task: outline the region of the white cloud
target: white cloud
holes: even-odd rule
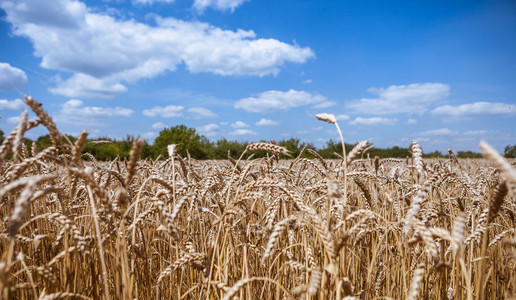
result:
[[[409,118],[407,122],[407,123],[412,125],[413,124],[417,124],[417,119]]]
[[[256,132],[253,131],[248,129],[238,129],[230,133],[232,135],[246,135],[251,136],[256,135]]]
[[[317,94],[313,94],[303,91],[297,91],[292,89],[286,92],[272,90],[263,92],[254,97],[245,98],[240,100],[235,103],[234,107],[238,109],[242,109],[249,112],[262,113],[267,113],[285,111],[295,107],[322,102],[326,99],[325,97]]]
[[[146,132],[141,134],[141,138],[143,138],[143,139],[148,141],[151,140],[155,139],[158,135],[158,133],[154,132]]]
[[[412,140],[415,140],[420,143],[423,142],[428,142],[432,140],[435,142],[435,139],[431,138],[433,139],[421,137],[418,137]]]
[[[60,0],[48,1],[31,0],[21,1],[7,1],[9,0],[0,2],[0,6],[7,14],[7,20],[15,25],[34,24],[44,26],[51,28],[66,28],[77,29],[84,17],[87,11],[86,5],[84,3],[77,1]]]
[[[175,118],[173,117],[183,117],[183,113],[186,107],[181,106],[177,106],[171,105],[164,107],[158,106],[148,109],[143,110],[143,115],[150,117]],[[193,107],[195,108],[190,108],[186,110],[188,113],[189,117],[197,120],[200,119],[217,117],[218,115],[208,109],[200,107]],[[160,122],[155,124],[161,124]]]
[[[20,120],[20,116],[15,116],[7,118],[7,123],[15,125],[19,124]]]
[[[193,119],[200,119],[217,117],[217,114],[208,109],[200,107],[193,107],[195,108],[190,108],[187,110],[190,114]]]
[[[214,123],[209,123],[211,124],[208,124],[204,126],[198,128],[199,130],[208,131],[213,131],[219,129],[219,126],[218,125]]]
[[[20,88],[26,85],[28,81],[27,82],[27,77],[24,71],[20,69],[13,67],[9,64],[0,62],[0,91],[7,91]]]
[[[211,7],[217,10],[224,11],[228,10],[232,12],[239,6],[243,4],[246,0],[195,0],[193,6],[194,8],[200,12],[204,11],[206,8]]]
[[[340,114],[336,116],[336,118],[338,121],[341,120],[348,120],[351,118],[347,115],[343,114]]]
[[[134,0],[132,1],[135,5],[136,4],[150,5],[157,2],[170,3],[174,2],[176,0]]]
[[[205,136],[210,137],[218,135],[219,131],[219,125],[212,123],[211,123],[204,126],[198,127],[197,130],[200,133]]]
[[[486,135],[490,133],[493,133],[487,130],[475,130],[473,131],[467,131],[462,134],[467,135]]]
[[[3,99],[0,99],[0,110],[22,110],[24,107],[24,101],[19,99],[16,99],[12,101],[7,100]]]
[[[147,116],[148,117],[153,117],[170,118],[179,117],[183,116],[182,112],[185,108],[182,106],[177,106],[172,105],[164,107],[156,106],[150,109],[147,109],[143,110],[143,115]]]
[[[74,99],[68,101],[63,105],[62,112],[73,115],[75,114],[79,114],[83,117],[108,117],[117,116],[130,117],[134,112],[133,110],[117,106],[115,107],[91,107],[83,106],[83,101]]]
[[[320,131],[321,131],[325,128],[322,126],[316,126],[309,129],[299,130],[295,132],[300,135],[305,135]]]
[[[512,104],[502,103],[480,102],[475,102],[473,103],[464,104],[456,106],[448,105],[440,106],[431,111],[432,114],[437,115],[444,117],[459,118],[492,117],[512,117],[516,116],[516,105]]]
[[[351,125],[363,125],[367,126],[374,125],[394,125],[397,121],[397,119],[385,118],[380,117],[376,117],[366,118],[358,117],[353,120],[349,122],[347,122]]]
[[[152,126],[153,129],[161,129],[159,130],[166,128],[168,128],[168,126],[161,122],[156,122],[158,123],[154,123]]]
[[[95,98],[108,99],[128,90],[124,85],[118,83],[113,79],[98,79],[92,76],[80,73],[77,74],[75,74],[65,81],[59,81],[56,88],[49,88],[49,91],[55,94],[63,95],[69,97]]]
[[[231,127],[236,129],[239,128],[248,128],[249,126],[249,125],[241,121],[238,121],[236,122],[232,124],[231,123]]]
[[[18,125],[20,123],[21,117],[19,116],[15,116],[7,118],[6,122],[13,125]],[[35,119],[33,119],[30,121],[35,121]]]
[[[304,83],[308,84],[312,83],[312,79],[307,79],[303,81]]]
[[[454,131],[447,128],[443,128],[439,129],[431,130],[420,132],[419,135],[428,136],[428,135],[437,136],[447,136],[456,135],[459,133],[456,131]]]
[[[261,118],[258,122],[254,123],[258,126],[276,126],[280,124],[280,123],[276,121],[263,118]]]
[[[355,111],[353,112],[377,115],[383,115],[401,113],[424,113],[430,105],[434,104],[448,97],[450,89],[447,84],[437,83],[415,83],[415,84],[392,86],[385,88],[371,88],[367,90],[379,96],[376,98],[366,98],[351,102],[347,105],[349,109]]]
[[[331,101],[324,101],[324,102],[314,105],[313,108],[318,109],[322,109],[331,107],[336,105],[338,103]]]
[[[79,124],[86,124],[96,120],[101,120],[105,118],[118,117],[131,117],[134,111],[130,109],[117,106],[115,107],[105,107],[83,106],[83,101],[75,99],[72,99],[63,104],[62,108],[56,118],[58,120],[66,123]]]
[[[12,25],[12,30],[15,35],[25,37],[30,40],[34,48],[34,55],[41,58],[40,66],[44,68],[74,73],[71,77],[50,91],[69,96],[99,97],[104,98],[126,91],[126,87],[120,82],[135,82],[143,78],[151,78],[168,71],[175,71],[177,66],[183,63],[191,73],[208,72],[221,75],[252,75],[257,76],[276,75],[286,62],[301,63],[315,56],[311,48],[303,48],[295,44],[288,44],[275,39],[258,38],[252,30],[228,30],[198,21],[184,21],[170,17],[165,19],[155,15],[153,26],[133,19],[123,20],[89,8],[82,2],[70,0],[57,0],[53,1],[27,0],[20,2],[5,0],[0,2],[0,6],[6,13],[5,19]]]

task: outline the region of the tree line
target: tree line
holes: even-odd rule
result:
[[[226,159],[229,155],[234,158],[238,158],[250,142],[231,141],[224,138],[216,141],[210,141],[205,136],[201,135],[193,128],[189,128],[183,125],[179,125],[174,127],[164,128],[152,144],[145,141],[142,150],[142,158],[147,159],[168,158],[167,145],[176,144],[177,153],[183,157],[191,156],[196,159]],[[89,153],[99,160],[112,160],[118,157],[122,158],[128,158],[133,141],[138,138],[129,135],[119,141],[106,137],[101,137],[94,140],[87,140],[83,151]],[[283,156],[280,158],[295,158],[300,155],[307,158],[314,157],[307,151],[302,149],[314,149],[324,158],[338,158],[337,154],[342,154],[342,148],[339,141],[329,140],[324,147],[318,148],[310,143],[301,142],[297,137],[278,141],[275,143],[288,149],[291,156]],[[367,151],[370,157],[386,158],[390,157],[403,158],[411,156],[409,149],[395,146],[391,148],[372,148]],[[29,150],[35,142],[39,151],[53,145],[49,135],[44,135],[33,141],[26,138],[24,142]],[[481,158],[482,154],[470,151],[457,151],[457,158]],[[516,157],[516,145],[507,145],[504,153],[506,157]],[[448,157],[448,153],[444,154],[438,151],[424,153],[424,157],[432,158],[443,157]],[[267,154],[264,150],[246,154],[264,158]],[[77,138],[67,135],[63,138],[74,143]],[[355,144],[346,144],[346,151],[350,151]],[[4,138],[4,133],[0,129],[0,144]],[[95,144],[96,140],[104,140],[106,144]]]

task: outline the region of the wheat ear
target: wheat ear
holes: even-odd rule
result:
[[[417,300],[417,297],[419,292],[420,284],[424,277],[425,269],[424,270],[424,265],[419,265],[417,269],[415,269],[410,287],[409,292],[409,296],[408,294],[407,300]]]
[[[62,148],[62,135],[57,128],[51,116],[47,112],[43,110],[42,105],[40,102],[35,101],[32,97],[28,96],[29,97],[25,97],[25,102],[33,111],[40,119],[42,124],[46,127],[49,132],[50,137],[54,146],[58,148]]]
[[[136,173],[136,166],[140,157],[141,153],[141,150],[143,146],[143,143],[141,139],[138,139],[133,142],[132,148],[130,153],[130,157],[127,169],[127,174],[125,179],[125,183],[126,187],[128,187],[132,179]]]
[[[72,150],[72,161],[76,163],[78,163],[82,155],[82,151],[84,146],[86,142],[86,137],[87,139],[88,133],[87,134],[86,130],[83,130],[76,141],[74,146]]]
[[[500,170],[501,174],[505,179],[512,194],[512,195],[516,195],[516,169],[504,158],[495,150],[491,146],[484,142],[480,142],[479,146],[480,146],[481,150],[486,158],[494,164],[496,168]]]

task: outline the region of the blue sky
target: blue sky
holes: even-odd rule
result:
[[[184,124],[213,140],[224,138],[243,141],[297,138],[321,147],[330,139],[339,139],[335,128],[317,120],[313,115],[324,112],[336,114],[347,143],[368,139],[378,147],[407,146],[416,139],[425,151],[469,150],[478,151],[478,141],[485,140],[501,152],[506,145],[516,143],[516,1],[365,1],[151,0],[74,1],[70,0],[0,0],[0,128],[7,134],[15,127],[23,110],[22,95],[32,95],[53,116],[61,132],[76,135],[86,128],[92,137],[107,136],[120,139],[128,134],[142,137],[152,142],[162,128]],[[34,138],[46,133],[42,128],[27,132],[27,137]]]

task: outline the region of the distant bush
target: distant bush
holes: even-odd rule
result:
[[[481,158],[484,156],[480,153],[478,153],[470,151],[458,151],[457,153],[457,157],[462,158]]]
[[[209,141],[205,136],[198,134],[196,130],[183,125],[179,125],[171,128],[166,128],[161,131],[153,144],[144,142],[141,158],[157,159],[160,155],[163,159],[168,157],[167,146],[171,144],[176,144],[177,153],[183,157],[187,157],[187,150],[193,159],[226,159],[229,155],[236,159],[243,153],[250,142],[246,141],[233,141],[223,138],[216,141]],[[97,138],[94,140],[104,140],[109,141],[113,144],[93,144],[90,139],[85,143],[84,151],[89,153],[99,160],[112,160],[118,157],[122,160],[128,158],[133,143],[138,137],[128,135],[119,141],[106,137]],[[277,141],[277,144],[289,150],[290,156],[280,155],[282,159],[292,159],[299,156],[303,148],[316,150],[323,158],[334,159],[339,157],[335,154],[342,155],[342,147],[340,142],[330,139],[324,147],[316,148],[313,144],[302,142],[298,137]],[[409,149],[396,146],[390,148],[370,148],[363,156],[386,158],[403,158],[412,156]],[[48,134],[37,138],[36,143],[39,150],[45,149],[53,144]],[[470,151],[458,151],[457,158],[483,158],[482,154]],[[506,157],[516,157],[516,145],[507,145],[504,153]],[[448,154],[443,154],[437,150],[429,153],[424,153],[424,158],[448,157]],[[247,153],[244,158],[252,155],[257,158],[271,155],[265,151],[261,150]],[[75,143],[76,137],[67,135],[63,140],[65,144],[68,140]],[[312,158],[313,156],[308,151],[304,151],[301,157]],[[353,148],[355,144],[346,144],[346,152],[349,153]],[[4,138],[4,133],[0,129],[0,143]],[[26,144],[29,148],[32,141],[27,139]]]
[[[516,158],[516,145],[507,145],[504,150],[504,153],[505,157],[512,158]]]

